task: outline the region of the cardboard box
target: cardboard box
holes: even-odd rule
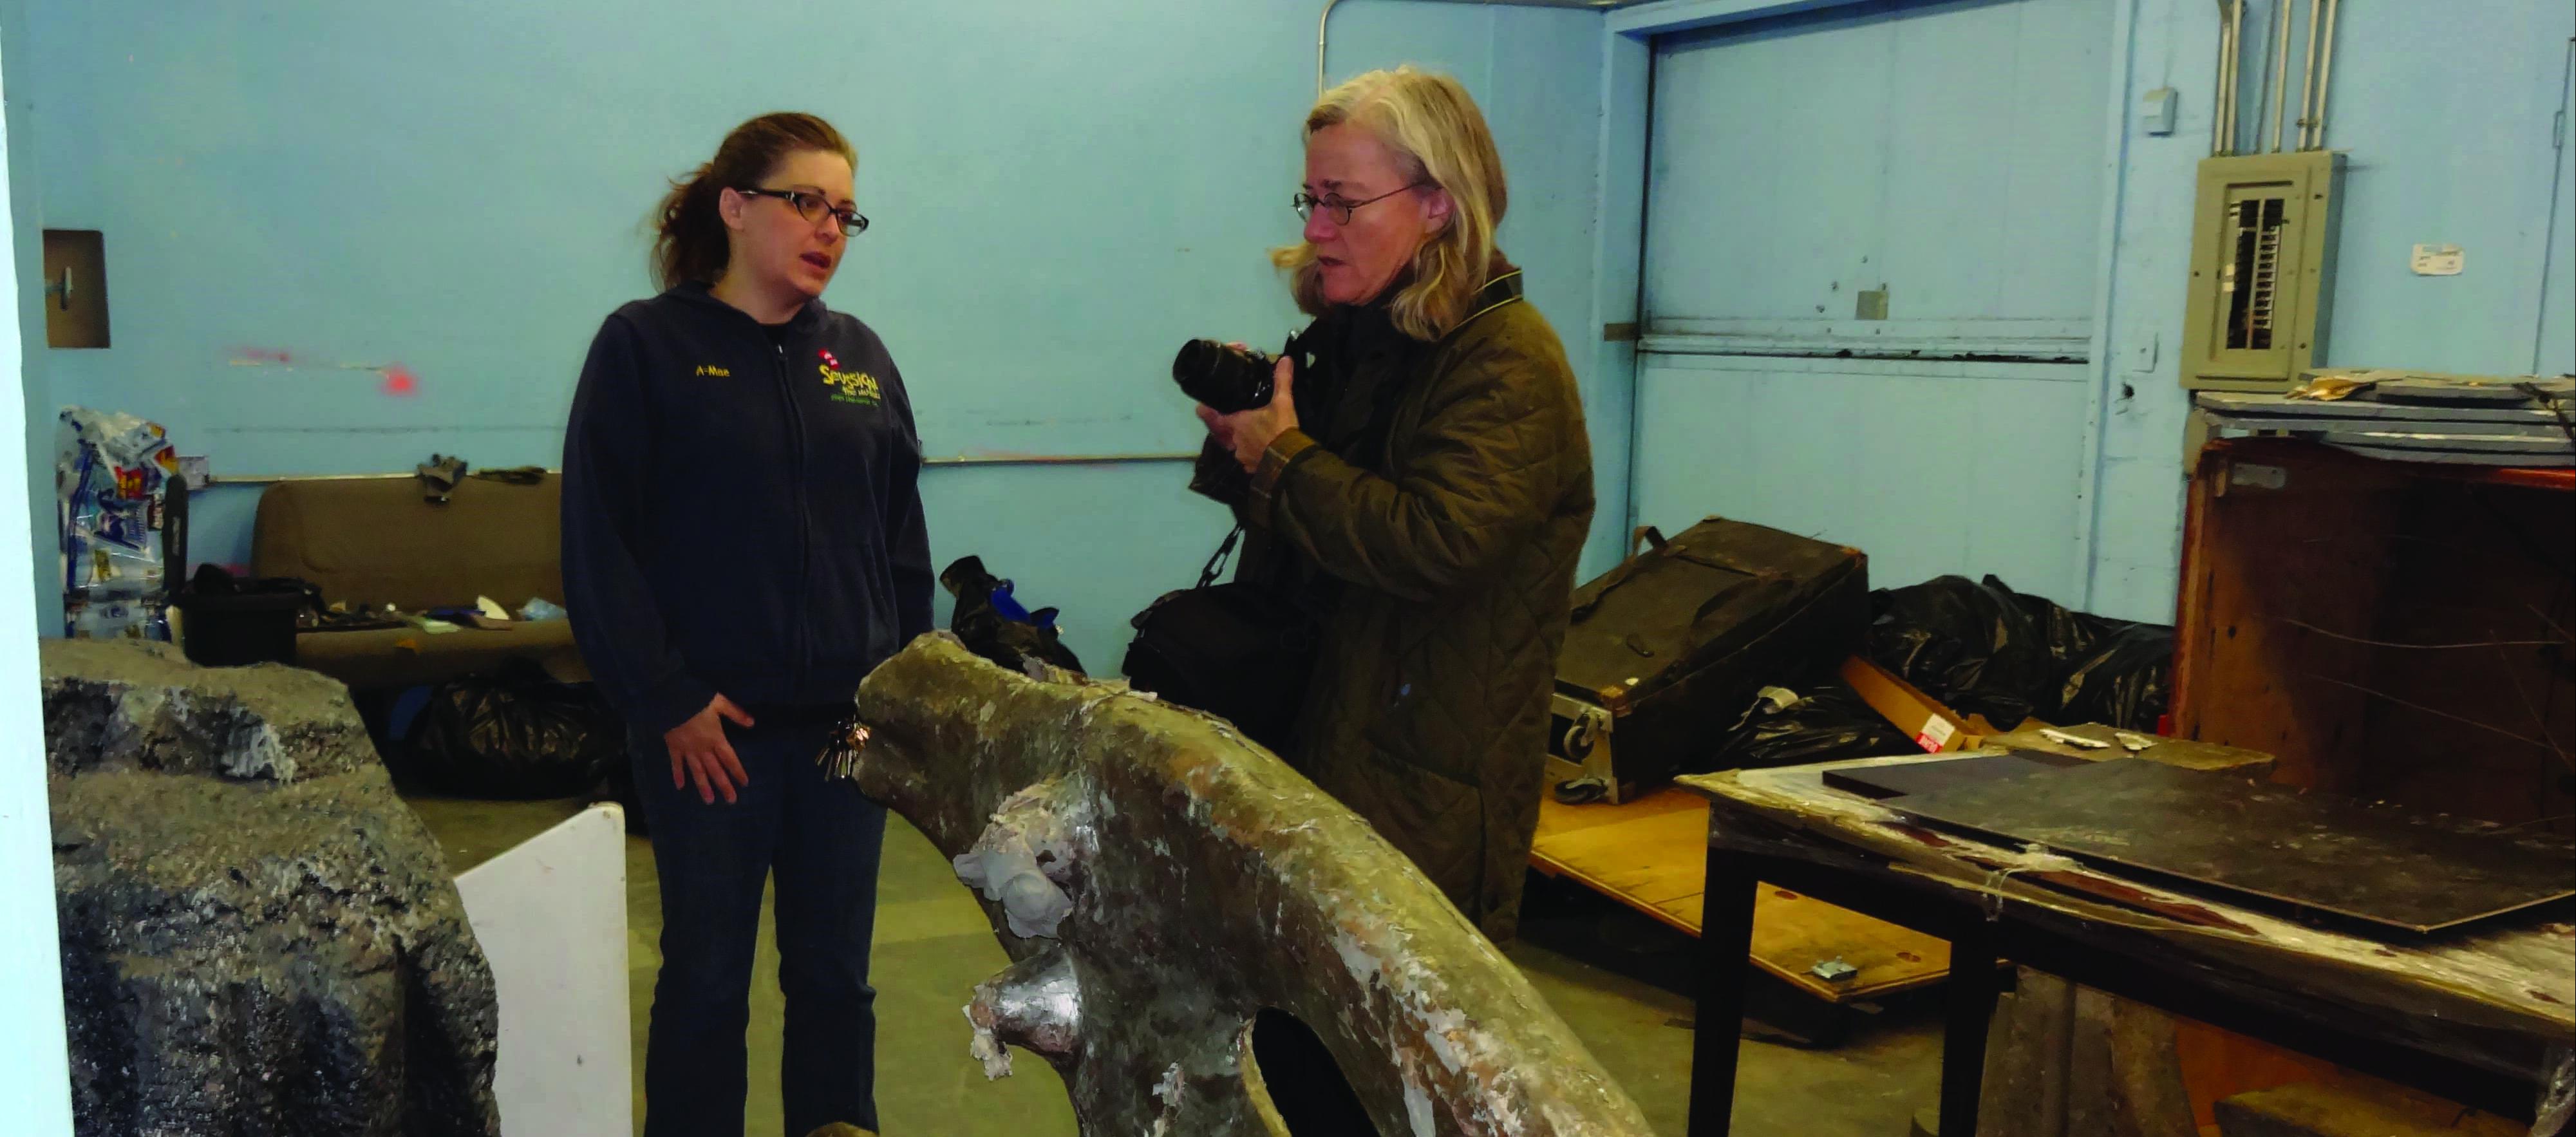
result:
[[[1910,736],[1928,752],[1941,753],[1975,748],[1991,727],[1979,731],[1972,724],[1903,679],[1864,658],[1855,655],[1844,662],[1839,675],[1877,712]]]

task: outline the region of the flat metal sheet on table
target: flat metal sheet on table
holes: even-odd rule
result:
[[[2374,422],[2402,422],[2411,427],[2433,423],[2481,428],[2521,425],[2559,430],[2561,422],[2557,408],[2524,401],[2518,405],[2463,406],[2392,403],[2358,399],[2332,402],[2287,399],[2277,395],[2201,391],[2194,398],[2198,407],[2236,417],[2275,420],[2328,421],[2345,427]]]
[[[2017,843],[2030,842],[2090,861],[2149,872],[2335,915],[2417,932],[2430,932],[2576,895],[2576,850],[2452,827],[2412,817],[2397,809],[2255,783],[2240,774],[2180,769],[2137,759],[2113,759],[1889,801],[1886,805],[1927,821]]]
[[[2506,452],[2482,452],[2458,450],[2418,450],[2393,447],[2336,442],[2331,444],[2351,453],[2385,460],[2411,462],[2433,462],[2442,464],[2557,469],[2576,465],[2576,451],[2553,454],[2530,454]]]

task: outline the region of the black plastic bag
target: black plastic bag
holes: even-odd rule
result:
[[[1774,710],[1769,703],[1758,704],[1744,725],[1728,735],[1700,767],[1701,771],[1787,766],[1865,757],[1884,757],[1919,753],[1919,744],[1888,722],[1853,689],[1838,680],[1827,680],[1803,692],[1804,698]]]
[[[1993,575],[1978,581],[1946,575],[1919,585],[1875,592],[1868,650],[1871,659],[1963,714],[1978,714],[2007,731],[2031,716],[2059,723],[2100,722],[2130,730],[2154,730],[2166,709],[2173,639],[2170,627],[2124,622],[2071,610],[2044,598],[2016,593]]]
[[[1062,644],[1055,622],[1058,610],[1050,608],[1027,612],[1013,596],[1013,582],[990,574],[978,556],[965,556],[941,572],[941,585],[957,599],[949,628],[970,651],[1013,671],[1026,671],[1025,660],[1034,658],[1079,674],[1084,670],[1078,657]]]
[[[2138,731],[2156,731],[2169,706],[2171,667],[2175,638],[2172,627],[2146,624],[2127,624],[2099,639],[2082,655],[2071,661],[2060,682],[2061,718],[2068,723],[2098,722]]]
[[[433,792],[492,799],[533,799],[581,795],[611,777],[626,762],[623,724],[591,686],[555,683],[532,662],[516,661],[495,672],[463,677],[436,686],[411,729],[406,780]]]
[[[1963,714],[1979,714],[2005,730],[2043,709],[2057,670],[2038,621],[2034,621],[2019,596],[1991,575],[1979,583],[1959,576],[1944,576],[1918,585],[1872,593],[1873,622],[1866,641],[1871,659]]]

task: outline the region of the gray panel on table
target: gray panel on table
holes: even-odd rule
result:
[[[2391,807],[2255,783],[2240,775],[2179,769],[2148,761],[2116,759],[1898,799],[1889,805],[1923,820],[2021,843],[2031,842],[2090,861],[2153,872],[2310,909],[2411,931],[2428,932],[2576,895],[2576,849],[2417,819]]]

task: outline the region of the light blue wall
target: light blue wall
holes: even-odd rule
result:
[[[2333,147],[2349,151],[2329,363],[2495,374],[2576,368],[2563,349],[2553,360],[2534,357],[2540,346],[2553,196],[2569,192],[2557,179],[2561,152],[2551,145],[2563,96],[2570,36],[2576,33],[2576,4],[2473,3],[2427,10],[2415,6],[2354,3],[2341,11],[2328,126]],[[2408,263],[2416,243],[2460,244],[2470,259],[2459,277],[2415,276]],[[2576,318],[2576,303],[2563,303],[2545,317],[2562,334]],[[2564,227],[2555,243],[2567,249]]]
[[[1878,582],[1899,584],[1929,568],[2027,566],[2039,588],[2110,615],[2170,621],[2178,582],[2187,401],[2176,374],[2195,170],[2208,151],[2217,12],[2206,0],[2114,0],[2098,64],[2106,87],[2099,126],[2095,266],[2090,282],[2092,361],[2076,384],[1933,388],[1889,365],[1797,366],[1833,375],[1757,373],[1744,364],[1647,367],[1634,379],[1639,415],[1636,505],[1643,520],[1673,521],[1710,509],[1779,510],[1785,527],[1868,535]],[[2344,4],[2336,39],[2328,143],[2350,153],[2329,363],[2479,373],[2576,370],[2576,168],[2556,138],[2571,105],[2568,44],[2576,13],[2560,0],[2515,0],[2480,5]],[[1622,10],[1608,20],[1613,35],[1831,8],[1787,23],[1817,26],[2035,6],[2015,3],[1821,3],[1810,0],[1671,0]],[[1956,118],[1916,117],[1912,130],[1964,162],[2008,142],[2025,120],[2001,117],[1964,131]],[[1922,483],[1885,496],[1858,493],[1855,481],[1887,482],[1883,450],[1901,445],[1908,414],[1939,440],[1909,465]],[[1780,97],[1782,117],[1846,108],[1814,135],[1840,132],[1852,114],[1912,115],[1914,105],[1876,110],[1845,86]],[[2462,244],[2469,268],[2458,278],[2415,277],[2406,256],[2415,243]],[[2133,113],[2140,96],[2160,86],[2178,90],[2181,119],[2172,135],[2149,135]],[[2248,16],[2245,96],[2249,138],[2269,7],[2257,0]],[[1955,44],[1953,63],[2019,67],[2026,60],[1990,45]],[[1606,136],[1631,139],[1645,107],[1635,98],[1614,102]],[[1598,307],[1620,303],[1621,256],[1605,244]],[[1964,185],[1923,207],[1972,214]],[[1679,119],[1727,109],[1663,103],[1653,113]],[[1791,169],[1830,171],[1835,155],[1818,154]],[[1937,107],[1942,90],[1909,91],[1909,103]],[[1735,279],[1757,279],[1763,258],[1749,254]],[[1793,279],[1766,301],[1810,292]],[[1910,298],[1900,284],[1891,305],[1901,318]],[[2294,5],[2294,37],[2304,32],[2306,5]],[[2027,314],[1999,300],[1987,315]],[[2032,517],[2043,523],[2045,550],[2030,535]],[[1779,184],[1776,170],[1743,172]],[[2013,429],[1976,431],[2000,418]]]
[[[2566,152],[2554,144],[2576,11],[2558,0],[2517,0],[2475,5],[2343,4],[2335,43],[2327,142],[2349,153],[2328,363],[2493,374],[2534,370],[2552,374],[2576,368],[2570,330],[2576,308],[2565,265],[2576,258],[2576,178],[2565,175]],[[2163,85],[2181,91],[2181,125],[2171,137],[2149,136],[2129,117],[2123,142],[2106,409],[2102,435],[2091,604],[2116,614],[2170,619],[2175,595],[2184,477],[2181,436],[2188,405],[2176,373],[2195,169],[2208,150],[2216,34],[2215,7],[2200,0],[2135,0],[2128,103]],[[2409,248],[2415,243],[2458,243],[2469,260],[2461,277],[2416,277],[2408,267]],[[2295,38],[2290,98],[2299,97]],[[2544,302],[2543,274],[2560,282]]]
[[[10,1132],[46,1137],[72,1133],[48,810],[43,717],[38,689],[36,592],[0,587],[0,1096]],[[28,453],[25,444],[42,434],[22,417],[30,401],[22,394],[36,376],[22,366],[22,345],[33,307],[18,282],[32,278],[27,237],[33,235],[20,200],[0,200],[0,240],[8,241],[20,271],[0,282],[0,298],[20,319],[0,326],[0,547],[31,547],[33,533],[50,525],[31,525],[29,510],[48,462]],[[0,126],[0,150],[14,175],[22,152],[20,126],[27,54],[16,7],[0,6],[1,97],[7,100],[6,126]],[[42,344],[41,320],[36,321],[34,343]]]
[[[1907,585],[1947,573],[1996,573],[2017,589],[2063,598],[2080,590],[2082,569],[2074,536],[2080,519],[2071,485],[2083,459],[2088,385],[2068,365],[1658,356],[1640,373],[1637,501],[1643,520],[1672,532],[1710,514],[1743,519],[1864,549],[1873,587]]]
[[[12,199],[43,224],[108,230],[119,347],[35,361],[53,401],[124,407],[157,417],[232,474],[400,469],[435,449],[491,464],[553,460],[569,376],[598,313],[643,289],[640,221],[656,187],[741,116],[785,104],[833,113],[862,145],[861,193],[878,222],[829,298],[884,330],[916,388],[927,439],[938,454],[1095,454],[1188,449],[1193,429],[1160,380],[1172,341],[1196,333],[1273,339],[1294,322],[1258,252],[1294,232],[1279,197],[1295,173],[1294,122],[1311,89],[1312,4],[1128,4],[1107,12],[1013,3],[775,9],[757,26],[681,4],[604,23],[590,10],[454,6],[410,12],[314,5],[244,17],[178,12],[132,0],[34,0],[29,34],[41,100],[11,117],[37,159]],[[2549,135],[2568,98],[2565,5],[2523,0],[2463,9],[2353,4],[2338,35],[2331,141],[2352,154],[2332,362],[2478,371],[2569,368],[2576,349],[2575,177]],[[2053,551],[2022,557],[2043,584],[2112,614],[2169,619],[2178,557],[2184,398],[2174,380],[2192,171],[2206,151],[2215,15],[2200,0],[2118,0],[2102,52],[2102,219],[2093,297],[2098,352],[2083,381],[1936,400],[1951,454],[2001,406],[2044,441],[2050,469],[1953,470],[1943,501],[1990,483],[2046,517]],[[1635,271],[1617,171],[1641,149],[1603,109],[1642,114],[1642,86],[1592,13],[1361,0],[1335,14],[1332,74],[1410,59],[1456,70],[1486,104],[1517,191],[1505,241],[1572,350],[1592,408],[1604,503],[1586,571],[1603,566],[1629,514],[1629,438],[1690,440],[1703,419],[1762,403],[1787,422],[1843,423],[1850,392],[1744,375],[1716,408],[1675,403],[1669,377],[1633,375],[1626,346],[1597,342],[1603,324],[1634,317]],[[941,469],[929,481],[938,556],[981,552],[1038,600],[1067,607],[1076,646],[1099,665],[1124,642],[1123,616],[1192,569],[1221,520],[1178,491],[1176,466]],[[1982,563],[1986,537],[1919,543],[1903,534],[1991,525],[1996,506],[1961,498],[1952,513],[1846,495],[1816,517],[1874,532],[1882,581]],[[1799,462],[1710,477],[1705,449],[1637,471],[1647,521],[1723,508]],[[253,490],[234,488],[200,500],[199,550],[212,560],[243,560]],[[1924,92],[1888,119],[1933,140],[1976,120]],[[2417,241],[2464,244],[2470,271],[2455,279],[2414,278],[2404,254]],[[2159,85],[2179,90],[2182,122],[2170,137],[2144,134],[2127,110]],[[363,366],[399,362],[421,374],[420,395],[390,399]],[[290,351],[295,368],[236,363],[246,349]],[[1693,2],[1703,14],[1804,5]],[[1651,22],[1653,4],[1612,21]]]
[[[45,224],[106,231],[117,346],[52,360],[54,399],[139,412],[167,424],[185,452],[210,452],[219,476],[401,470],[439,450],[485,465],[555,462],[573,375],[602,314],[645,290],[643,219],[664,179],[694,165],[735,121],[784,106],[832,117],[860,147],[859,200],[873,220],[826,299],[877,327],[903,366],[933,455],[1085,455],[1194,450],[1199,428],[1167,380],[1170,354],[1195,334],[1274,342],[1298,322],[1262,251],[1294,237],[1299,118],[1313,97],[1315,2],[772,4],[744,12],[707,5],[273,5],[254,15],[126,0],[29,0],[40,104],[34,129]],[[1597,13],[1363,0],[1332,17],[1332,76],[1411,60],[1454,71],[1483,101],[1514,182],[1504,247],[1527,267],[1533,300],[1575,338],[1592,302],[1593,161],[1599,114]],[[1185,495],[1182,465],[938,469],[924,486],[939,560],[977,551],[1033,600],[1064,607],[1072,644],[1097,668],[1114,670],[1133,611],[1189,578],[1225,529],[1222,513]],[[243,561],[256,490],[244,486],[200,498],[196,550],[204,560]],[[417,395],[387,396],[374,366],[399,363],[420,376]],[[287,352],[291,366],[251,361],[251,352]]]
[[[1647,232],[1645,360],[1639,378],[1635,509],[1668,532],[1713,512],[1853,545],[1869,552],[1874,583],[1903,585],[1946,573],[1997,573],[2019,588],[2062,598],[2082,592],[2081,495],[2093,374],[2083,363],[1991,361],[2080,359],[2089,354],[2099,263],[2112,0],[1954,0],[1927,4],[1866,3],[1670,36],[1658,43]],[[1854,319],[1863,290],[1886,291],[1886,319]],[[1984,362],[1857,358],[1917,349]]]

